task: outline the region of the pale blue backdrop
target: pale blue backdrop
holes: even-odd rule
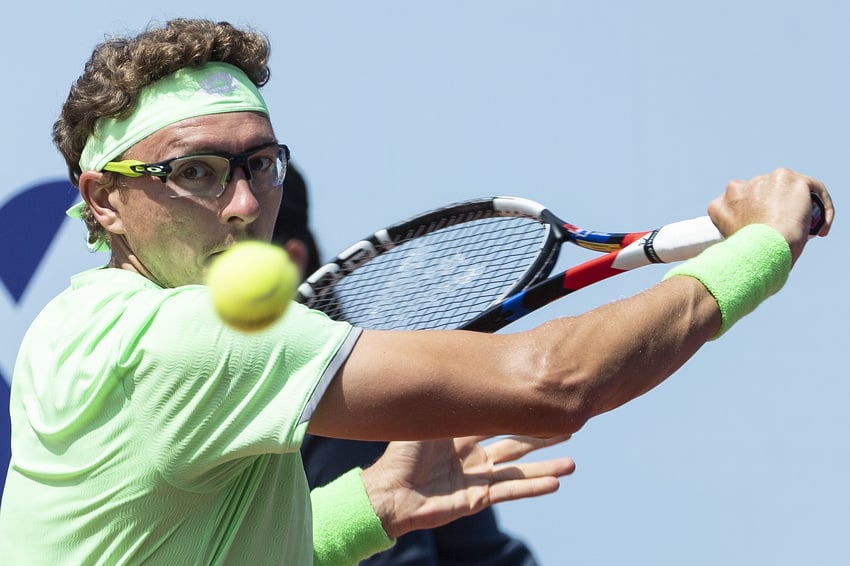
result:
[[[139,31],[146,23],[179,15],[223,19],[265,30],[273,44],[273,78],[266,91],[280,139],[290,145],[314,192],[314,223],[327,256],[376,228],[420,210],[473,196],[515,194],[540,200],[576,224],[599,229],[637,229],[700,214],[730,178],[746,178],[784,165],[821,178],[834,193],[840,212],[831,238],[813,242],[783,291],[718,341],[708,345],[669,382],[624,408],[592,420],[570,442],[551,451],[574,456],[579,468],[556,495],[499,506],[501,522],[532,545],[544,564],[751,565],[850,564],[848,541],[850,434],[846,282],[842,281],[847,240],[841,209],[850,179],[850,7],[839,0],[598,1],[258,2],[249,5],[218,0],[154,1],[137,4],[96,1],[52,6],[18,1],[0,36],[5,80],[0,99],[4,183],[0,187],[0,233],[6,240],[0,261],[0,374],[9,380],[18,343],[37,310],[65,285],[70,274],[104,262],[105,256],[86,252],[81,226],[55,213],[73,193],[34,187],[64,180],[64,167],[50,140],[51,127],[69,87],[93,48],[109,32]],[[618,278],[552,305],[517,329],[636,292],[662,277],[660,267]]]

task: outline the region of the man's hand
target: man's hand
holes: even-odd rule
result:
[[[501,439],[487,445],[482,444],[488,437],[470,437],[425,441],[391,442],[380,460],[362,472],[362,481],[388,536],[395,538],[407,532],[441,526],[461,517],[478,512],[496,503],[552,493],[559,488],[559,477],[572,473],[576,466],[571,458],[563,458],[534,462],[499,465],[517,460],[535,450],[565,441],[569,435],[550,438],[510,437]]]
[[[755,177],[748,181],[734,180],[728,183],[724,194],[715,199],[709,206],[708,211],[716,226],[727,237],[745,225],[756,223],[768,224],[781,233],[790,246],[793,262],[798,258],[809,238],[811,203],[810,193],[816,193],[822,200],[825,207],[825,223],[818,235],[827,236],[834,218],[834,208],[829,193],[820,181],[787,169],[778,169],[769,174]]]

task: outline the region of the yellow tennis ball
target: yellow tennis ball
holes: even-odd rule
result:
[[[230,326],[246,332],[262,330],[276,321],[285,311],[293,297],[299,280],[298,271],[283,248],[259,241],[245,241],[234,245],[216,257],[209,268],[206,278],[213,304],[220,318]]]

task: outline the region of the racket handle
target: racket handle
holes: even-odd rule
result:
[[[815,192],[810,194],[812,201],[811,222],[809,234],[813,236],[818,234],[822,228],[825,222],[825,206],[821,198]]]
[[[672,223],[650,232],[618,252],[612,267],[619,270],[630,270],[652,263],[667,263],[683,261],[694,257],[708,247],[722,240],[723,236],[707,215],[696,218]],[[822,201],[818,195],[811,193],[812,205],[810,235],[814,236],[820,231],[825,221],[825,208]]]

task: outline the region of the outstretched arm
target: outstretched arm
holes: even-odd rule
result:
[[[828,194],[820,182],[785,169],[744,182],[733,180],[709,208],[709,215],[728,240],[710,248],[710,253],[685,263],[687,267],[647,291],[574,317],[556,319],[524,333],[488,335],[465,331],[364,332],[348,360],[328,388],[310,422],[310,433],[360,439],[398,440],[509,433],[542,436],[575,432],[590,418],[617,407],[655,387],[685,363],[705,343],[718,335],[781,286],[789,270],[807,243],[813,192],[819,195],[826,206],[826,223],[819,235],[827,235],[835,212]],[[762,266],[764,251],[768,246],[776,260]]]

